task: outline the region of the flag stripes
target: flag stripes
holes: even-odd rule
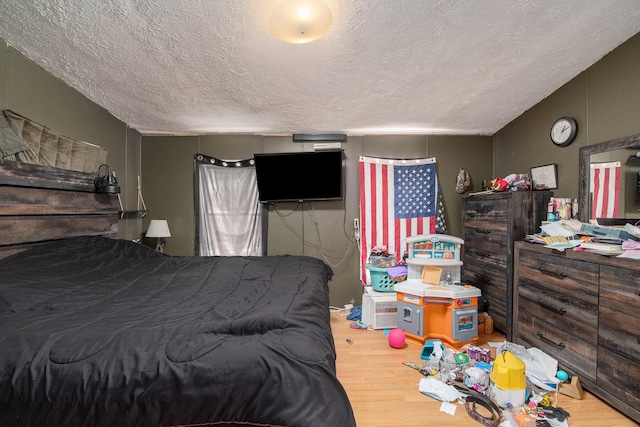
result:
[[[598,163],[591,164],[591,174],[590,191],[592,195],[591,214],[591,218],[617,218],[618,214],[620,179],[621,163],[617,160],[616,162]]]

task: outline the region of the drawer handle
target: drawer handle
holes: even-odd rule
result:
[[[477,284],[484,283],[489,284],[492,280],[488,277],[480,274],[476,274],[474,279],[468,277],[467,281],[471,284]]]
[[[490,212],[493,210],[490,208],[480,208],[475,210],[477,211],[475,212],[482,213]]]
[[[537,336],[544,341],[553,345],[561,349],[564,349],[565,347],[566,346],[562,343],[557,343],[545,337],[543,333],[539,332],[538,331]]]
[[[566,314],[566,309],[562,308],[557,308],[550,305],[546,303],[542,300],[539,300],[538,303],[540,306],[544,308],[555,312],[562,315]]]
[[[480,229],[475,229],[475,232],[479,234],[490,234],[491,232],[490,230]]]
[[[482,257],[490,258],[491,256],[492,255],[488,252],[474,251],[475,254]]]
[[[540,267],[539,270],[541,273],[547,275],[559,278],[560,279],[564,279],[569,276],[565,273],[559,273],[546,270],[542,267]]]

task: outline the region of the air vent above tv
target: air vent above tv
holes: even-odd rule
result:
[[[315,142],[313,145],[315,151],[332,150],[337,150],[341,149],[341,143],[339,142]]]

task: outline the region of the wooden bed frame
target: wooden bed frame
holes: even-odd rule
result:
[[[13,161],[0,160],[0,259],[27,249],[42,242],[77,236],[100,235],[117,237],[118,229],[118,201],[116,195],[96,194],[93,180],[98,175]]]

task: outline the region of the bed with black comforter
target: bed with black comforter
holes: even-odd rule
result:
[[[80,237],[49,243],[0,260],[0,426],[173,426],[182,425],[355,426],[355,421],[347,395],[335,375],[335,349],[329,322],[328,282],[333,272],[316,258],[293,256],[253,257],[169,257],[132,242],[101,237]]]

